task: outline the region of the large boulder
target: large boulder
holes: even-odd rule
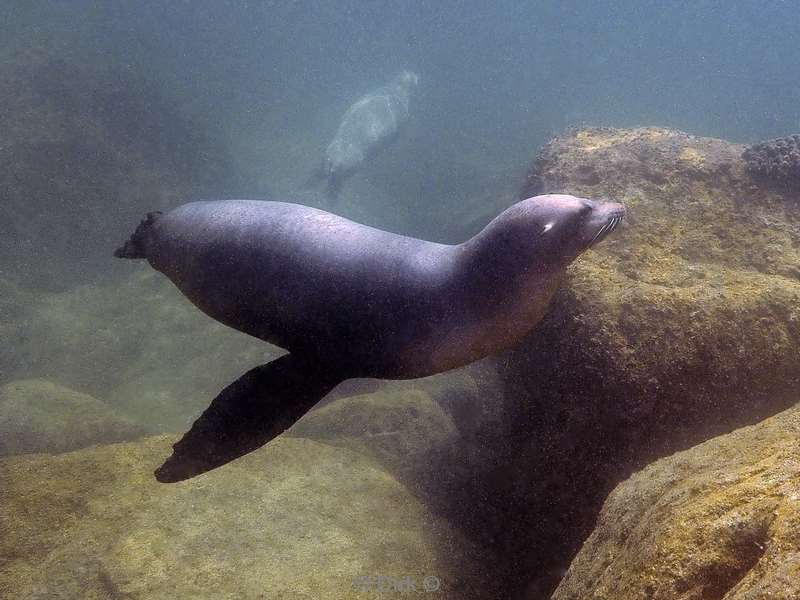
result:
[[[548,143],[534,164],[520,196],[557,192],[626,202],[629,223],[574,264],[546,319],[522,345],[496,361],[506,381],[502,434],[486,440],[488,462],[451,494],[453,509],[481,530],[481,537],[502,557],[509,597],[545,598],[589,532],[604,498],[617,482],[655,459],[778,412],[794,401],[800,379],[800,270],[800,229],[795,202],[753,181],[742,158],[743,146],[665,129],[648,128],[631,130],[591,129],[576,131]],[[492,524],[484,515],[504,515]]]
[[[553,596],[553,600],[693,600],[710,599],[743,600],[767,598],[786,599],[800,597],[800,460],[800,407],[794,407],[760,424],[735,431],[649,465],[616,488],[604,504],[596,528],[582,548]]]
[[[753,184],[741,157],[743,146],[662,129],[619,130],[591,129],[552,141],[538,158],[523,194],[558,191],[625,201],[629,211],[629,225],[576,263],[547,320],[523,347],[511,354],[510,364],[521,390],[536,395],[535,411],[553,414],[574,439],[602,441],[601,448],[625,449],[626,457],[638,464],[774,413],[792,402],[800,379],[800,363],[795,359],[800,337],[800,233],[795,202]]]
[[[481,597],[474,575],[481,570],[469,543],[444,520],[431,513],[406,488],[364,454],[306,439],[280,437],[267,447],[201,477],[170,486],[156,483],[151,471],[169,452],[170,438],[158,437],[135,442],[98,447],[56,456],[16,457],[0,460],[0,597],[38,598],[220,598],[224,597],[341,600],[371,596],[407,598],[412,584],[420,594],[439,585],[436,597],[458,600]]]
[[[310,438],[345,447],[372,455],[397,477],[414,479],[425,465],[431,464],[435,455],[444,452],[457,442],[457,430],[452,420],[436,402],[426,393],[415,389],[390,388],[376,391],[370,394],[341,398],[310,412],[291,429],[291,435]]]
[[[0,387],[0,455],[44,452],[49,453],[67,452],[94,444],[116,442],[134,439],[145,434],[145,428],[117,414],[104,403],[93,397],[44,380],[21,380],[12,382]]]

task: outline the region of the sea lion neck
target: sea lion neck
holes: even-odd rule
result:
[[[530,280],[542,281],[561,274],[566,266],[559,254],[554,254],[548,244],[542,242],[540,230],[524,220],[517,218],[513,212],[507,211],[491,222],[480,232],[457,247],[455,272],[465,295],[472,303],[483,306],[506,302],[508,296],[513,297],[519,293],[518,288]]]
[[[426,367],[430,374],[456,368],[513,346],[531,331],[543,316],[564,275],[564,268],[542,258],[535,244],[523,248],[523,252],[515,252],[497,232],[485,231],[454,248],[448,285],[444,295],[448,300],[447,316],[437,328],[437,335],[429,341],[430,346],[423,352],[427,356]],[[416,352],[406,360],[411,361],[420,354]]]

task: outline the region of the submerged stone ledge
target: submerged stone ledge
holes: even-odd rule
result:
[[[172,437],[164,436],[86,449],[56,456],[36,455],[0,458],[0,596],[7,598],[307,598],[345,600],[379,592],[381,597],[405,597],[412,582],[420,591],[437,584],[437,598],[463,600],[474,590],[474,574],[481,570],[471,554],[475,549],[446,521],[434,515],[400,483],[367,455],[307,439],[281,437],[264,449],[210,473],[176,485],[157,484],[151,473],[168,452]],[[401,581],[404,590],[377,589]]]
[[[794,200],[753,179],[742,157],[744,146],[661,128],[618,129],[592,128],[570,132],[550,142],[534,161],[520,197],[557,192],[626,203],[629,221],[614,236],[576,262],[545,320],[523,345],[496,361],[505,382],[505,432],[490,442],[494,465],[463,485],[465,497],[492,492],[486,509],[509,516],[490,538],[501,539],[497,552],[508,556],[510,587],[527,599],[546,597],[593,526],[603,500],[618,482],[656,459],[769,416],[797,402],[800,375],[800,217]]]
[[[796,406],[755,426],[741,429],[653,463],[618,486],[605,502],[597,524],[553,596],[553,600],[622,600],[648,598],[655,600],[702,599],[800,598],[800,429],[800,407]]]

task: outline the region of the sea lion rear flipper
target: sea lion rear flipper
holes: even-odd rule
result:
[[[283,432],[298,420],[343,379],[291,354],[287,354],[269,363],[253,368],[222,390],[184,436],[173,447],[173,454],[155,472],[156,479],[163,483],[182,481],[216,468],[259,448]]]
[[[114,252],[114,256],[118,258],[139,259],[147,257],[147,242],[152,228],[157,221],[162,215],[161,211],[148,212],[129,239],[119,248]]]
[[[333,173],[328,176],[326,190],[326,195],[328,199],[332,203],[337,202],[342,186],[342,178]]]

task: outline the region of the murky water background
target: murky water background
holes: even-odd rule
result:
[[[532,158],[548,139],[573,127],[657,125],[746,144],[800,130],[800,88],[797,84],[800,19],[794,2],[466,2],[428,2],[8,2],[0,7],[0,383],[3,454],[54,453],[185,429],[220,388],[246,370],[277,355],[279,351],[209,321],[146,265],[114,260],[111,255],[147,210],[165,210],[196,198],[252,198],[293,201],[318,206],[385,229],[443,242],[462,241],[517,198]],[[403,484],[435,506],[450,488],[443,484],[435,502],[425,495],[435,477],[415,479],[399,456],[418,457],[436,445],[433,462],[446,474],[457,452],[429,441],[457,429],[472,440],[462,470],[499,459],[480,443],[504,428],[493,408],[506,388],[493,368],[482,367],[416,386],[391,388],[387,402],[352,409],[376,415],[400,446],[378,452]],[[407,125],[392,146],[347,181],[337,205],[303,184],[318,165],[344,111],[357,98],[405,69],[419,74]],[[514,543],[496,537],[503,519],[500,511],[489,516],[491,536],[480,530],[481,514],[451,525],[479,545],[488,544],[498,565]],[[337,429],[309,422],[309,439],[352,440],[370,426],[345,411]],[[106,564],[95,581],[112,597],[125,597],[127,581],[143,571],[121,572]],[[179,530],[184,516],[176,504],[154,506],[130,500],[130,509],[151,522],[168,515]],[[382,488],[400,530],[423,510]],[[518,593],[526,576],[504,572],[499,582],[483,573],[475,578]],[[381,384],[363,381],[339,391],[337,398],[375,390]],[[411,388],[436,402],[404,405]],[[333,486],[359,480],[361,463]],[[451,472],[453,494],[470,495]],[[80,597],[79,585],[63,587],[63,597]],[[551,587],[560,572],[538,573]],[[157,597],[165,588],[156,586],[140,597]],[[186,555],[203,556],[204,547],[191,546]],[[20,584],[29,598],[46,594]],[[374,497],[371,509],[380,512],[383,495]],[[346,543],[331,533],[330,549]],[[489,477],[474,492],[493,489]],[[281,447],[287,457],[306,449]],[[148,545],[146,526],[136,544]],[[247,512],[237,500],[229,510]],[[72,570],[58,576],[76,582]],[[385,406],[406,407],[395,415]],[[324,456],[327,467],[341,459]]]

